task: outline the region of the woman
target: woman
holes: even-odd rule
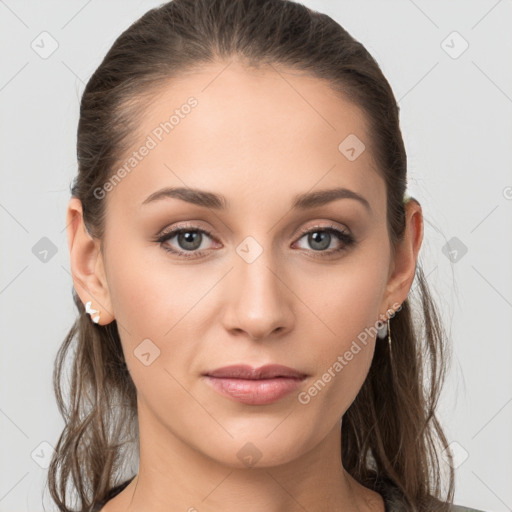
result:
[[[423,234],[422,206],[406,194],[406,155],[399,125],[399,110],[389,84],[369,52],[332,19],[296,3],[280,0],[174,0],[148,12],[121,34],[87,84],[82,98],[77,139],[79,168],[66,214],[74,299],[80,314],[59,352],[54,375],[57,398],[66,423],[50,467],[49,489],[60,510],[69,510],[66,489],[69,479],[78,493],[79,509],[105,512],[136,511],[389,511],[471,510],[453,506],[454,476],[448,443],[434,413],[448,357],[444,333],[418,260]],[[64,362],[74,343],[71,392],[68,405],[61,394]],[[414,315],[409,294],[416,277],[419,298]],[[137,475],[128,468],[132,454],[138,461]],[[432,373],[428,387],[421,376]],[[442,477],[449,483],[443,496]]]

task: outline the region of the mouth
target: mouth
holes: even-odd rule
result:
[[[281,365],[272,364],[256,368],[246,365],[234,365],[216,369],[203,374],[208,384],[216,391],[222,395],[248,405],[264,405],[272,403],[284,397],[299,387],[307,375],[292,368]]]
[[[270,379],[282,377],[295,378],[303,379],[307,375],[289,367],[277,364],[268,364],[257,368],[253,368],[248,365],[241,364],[239,365],[233,365],[220,368],[206,372],[204,375],[211,377],[222,378],[247,379],[255,380],[258,379]]]

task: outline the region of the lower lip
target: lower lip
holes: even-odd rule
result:
[[[265,405],[276,401],[295,390],[299,387],[303,379],[297,378],[282,377],[276,378],[252,380],[248,379],[224,378],[206,376],[207,381],[219,393],[245,404],[252,405]]]

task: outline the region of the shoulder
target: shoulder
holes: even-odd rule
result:
[[[406,512],[408,510],[402,501],[387,501],[386,504],[385,512]],[[479,509],[477,509],[460,505],[452,504],[448,507],[450,512],[486,512]],[[438,510],[439,507],[429,508],[427,510]]]
[[[100,512],[104,509],[107,502],[119,494],[123,490],[127,487],[130,482],[136,477],[134,475],[133,477],[109,490],[106,496],[103,500],[98,501],[93,505],[92,512]]]
[[[478,509],[475,509],[473,508],[460,505],[452,505],[451,507],[451,511],[454,512],[485,512]]]
[[[403,496],[397,486],[391,481],[388,480],[381,485],[380,489],[385,501],[385,512],[408,512],[408,508],[404,502]],[[473,508],[467,506],[455,504],[450,504],[447,509],[451,512],[486,512],[479,509]],[[438,510],[447,508],[447,503],[442,501],[437,498],[432,496],[431,501],[426,508],[426,510]]]

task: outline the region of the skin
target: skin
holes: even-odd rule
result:
[[[308,390],[364,330],[408,297],[424,232],[421,207],[414,199],[406,204],[407,231],[392,260],[387,228],[385,183],[376,171],[364,116],[356,106],[333,92],[324,81],[278,66],[250,68],[237,60],[208,65],[169,83],[150,106],[140,124],[138,149],[154,128],[193,95],[199,103],[104,199],[108,204],[104,252],[84,228],[81,205],[75,197],[70,200],[67,213],[69,250],[74,286],[84,304],[88,301],[101,312],[100,326],[117,320],[126,361],[137,389],[140,438],[139,474],[131,484],[103,507],[102,512],[192,510],[205,511],[384,511],[383,497],[357,483],[342,467],[340,420],[357,395],[368,373],[377,340],[371,335],[360,351],[308,404],[299,404],[296,391],[269,405],[245,405],[221,395],[208,386],[201,374],[227,364],[246,363],[255,366],[276,362],[309,374],[298,391]],[[186,186],[223,194],[231,204],[224,213],[171,198],[141,206],[148,195],[165,186]],[[185,252],[177,236],[161,244],[153,241],[164,228],[181,226],[185,222],[210,231],[213,237],[203,234],[202,256],[190,260],[165,252],[163,245]],[[300,193],[343,186],[363,195],[371,205],[370,213],[355,199],[342,199],[305,211],[291,211],[292,197]],[[318,250],[299,229],[330,225],[352,233],[357,243],[330,257],[324,253],[345,244],[333,235],[329,247]],[[368,148],[351,162],[337,149],[341,141],[353,132]],[[249,264],[235,250],[248,235],[255,239],[264,252]],[[149,366],[143,365],[133,351],[148,337],[161,353]],[[248,441],[257,447],[261,457],[251,468],[236,455]]]

